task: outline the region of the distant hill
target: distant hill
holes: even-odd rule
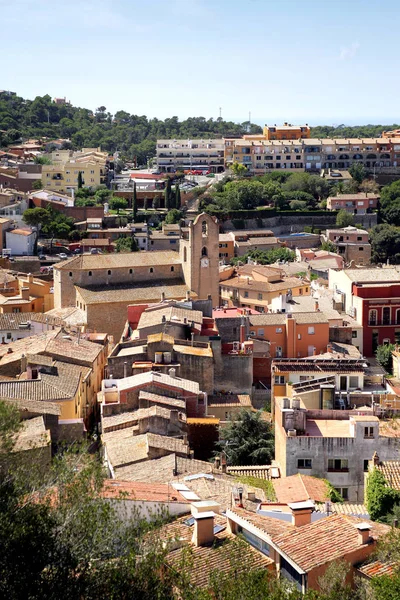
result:
[[[215,120],[202,117],[192,117],[180,122],[176,116],[162,120],[155,118],[150,120],[145,116],[131,115],[127,112],[120,110],[113,115],[102,105],[95,112],[67,104],[59,105],[53,103],[49,95],[39,96],[33,100],[26,100],[20,97],[0,93],[0,148],[22,139],[42,137],[71,139],[73,148],[101,146],[103,150],[111,152],[118,151],[130,158],[136,155],[139,163],[146,164],[146,159],[155,155],[155,141],[161,138],[198,138],[221,137],[228,135],[240,135],[247,132],[249,123],[238,124],[220,119]],[[257,125],[251,124],[250,133],[261,133],[262,129]]]
[[[132,115],[122,110],[112,115],[104,106],[100,106],[95,112],[68,104],[60,105],[54,103],[49,95],[40,96],[30,100],[0,92],[0,148],[23,139],[44,137],[52,139],[61,138],[71,139],[73,148],[101,146],[103,150],[111,152],[117,150],[128,158],[137,157],[139,164],[145,164],[147,159],[155,155],[155,141],[161,138],[198,138],[221,137],[229,135],[239,135],[249,132],[249,122],[239,124],[219,119],[206,119],[202,117],[192,117],[180,122],[176,116],[162,120],[155,118],[149,119],[145,116]],[[397,128],[399,125],[370,125],[351,127],[341,125],[337,127],[320,126],[311,128],[311,137],[378,137],[383,130]],[[250,134],[262,133],[262,127],[251,123]]]

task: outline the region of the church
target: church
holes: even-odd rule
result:
[[[219,252],[218,247],[219,229],[217,219],[204,213],[196,217],[180,240],[179,251],[144,251],[132,253],[118,253],[97,255],[85,254],[68,259],[57,264],[54,268],[54,305],[57,310],[75,306],[82,314],[82,324],[86,324],[89,329],[95,331],[107,331],[117,341],[121,335],[127,316],[127,306],[135,304],[157,304],[161,299],[190,300],[211,298],[214,306],[219,304]]]

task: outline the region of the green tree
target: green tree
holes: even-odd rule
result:
[[[116,247],[116,252],[135,252],[139,250],[137,244],[137,243],[134,237],[126,237],[120,236],[116,241],[115,245]]]
[[[235,421],[231,422],[221,430],[221,441],[216,445],[219,451],[225,451],[228,465],[256,465],[269,464],[273,457],[274,453],[274,436],[271,424],[269,422],[262,419],[262,413],[243,410],[238,415]]]
[[[379,224],[370,231],[370,239],[372,250],[372,260],[376,263],[389,261],[396,264],[400,263],[400,228],[387,224]]]
[[[77,186],[78,184],[78,189],[81,189],[83,186],[83,180],[82,173],[80,170],[78,173],[78,179]]]
[[[231,170],[235,176],[240,178],[247,174],[248,174],[248,170],[246,166],[243,164],[235,161],[230,167]]]
[[[33,182],[32,187],[33,190],[41,190],[42,188],[42,183],[41,179],[38,179]]]
[[[337,251],[336,247],[331,241],[327,240],[328,241],[324,241],[321,246],[322,250],[330,252],[336,253]]]
[[[156,195],[153,199],[152,206],[153,210],[155,210],[159,209],[160,205],[160,198],[157,196]]]
[[[384,344],[377,347],[376,353],[376,358],[379,363],[388,373],[392,374],[393,370],[392,357],[392,353],[395,349],[394,344]]]
[[[182,212],[174,208],[170,210],[166,216],[165,221],[166,224],[175,224],[179,223],[182,217]]]
[[[348,562],[343,560],[341,561],[334,561],[328,566],[324,574],[318,578],[318,584],[322,594],[322,598],[326,600],[354,600],[356,596],[354,591],[347,581],[349,577],[351,566]]]
[[[117,210],[118,215],[121,209],[126,209],[128,205],[128,203],[126,199],[122,197],[113,196],[110,200],[110,208],[113,210]]]
[[[339,227],[346,227],[352,225],[354,225],[354,218],[353,214],[350,213],[343,209],[338,212],[336,219],[336,225]]]
[[[180,188],[178,184],[176,184],[175,189],[175,208],[178,210],[182,209],[181,208],[181,197]]]
[[[359,184],[361,184],[366,177],[367,175],[366,170],[362,163],[355,163],[350,167],[349,171],[354,180]]]
[[[33,227],[37,227],[45,224],[49,221],[50,215],[48,210],[41,208],[37,207],[32,209],[27,209],[23,214],[23,219],[26,224]]]
[[[393,512],[395,505],[400,503],[400,492],[390,487],[381,471],[380,471],[375,468],[367,475],[366,494],[366,506],[371,519],[374,521],[379,521],[383,519]]]
[[[169,210],[173,208],[172,203],[172,198],[171,179],[167,178],[166,186],[164,192],[164,205],[167,210]]]

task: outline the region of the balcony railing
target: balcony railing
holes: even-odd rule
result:
[[[400,326],[400,319],[396,319],[392,320],[380,319],[382,320],[369,320],[368,323],[369,326],[377,327],[380,326]]]

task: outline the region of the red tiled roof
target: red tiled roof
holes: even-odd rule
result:
[[[172,502],[189,503],[177,490],[168,484],[158,483],[150,483],[152,484],[138,482],[115,480],[105,480],[102,496],[108,499],[114,499],[132,500],[152,502],[163,502],[168,503]]]
[[[396,565],[392,562],[388,563],[384,563],[380,561],[374,561],[370,563],[365,565],[364,565],[358,569],[362,574],[369,578],[382,576],[383,575],[387,575],[391,576],[393,573]]]
[[[289,531],[273,538],[274,543],[300,567],[303,571],[308,572],[319,566],[338,559],[349,553],[353,552],[360,548],[359,533],[356,525],[366,521],[359,518],[336,514],[322,519],[308,525],[297,527],[292,526]],[[371,537],[375,540],[390,531],[390,526],[367,521],[371,526]]]
[[[316,502],[323,502],[329,499],[326,483],[322,479],[300,474],[274,480],[272,481],[278,503],[286,504],[294,502],[298,502],[310,499]]]

